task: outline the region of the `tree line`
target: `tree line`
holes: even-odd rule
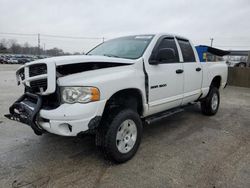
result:
[[[44,49],[32,46],[27,42],[23,44],[20,44],[16,41],[18,40],[10,39],[2,39],[0,42],[0,53],[15,54],[19,54],[38,55],[54,56],[67,55],[72,55],[71,53],[65,52],[62,49],[55,47],[51,49],[48,49],[44,50]],[[81,54],[77,52],[72,54],[76,55]]]

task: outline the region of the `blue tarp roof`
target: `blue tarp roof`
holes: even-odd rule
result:
[[[201,45],[200,45],[195,47],[199,56],[199,58],[201,62],[205,62],[206,60],[204,58],[203,54],[209,52],[209,53],[217,56],[222,56],[227,55],[231,52],[215,48],[209,46]]]

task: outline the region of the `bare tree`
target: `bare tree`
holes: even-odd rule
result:
[[[3,53],[21,54],[38,55],[38,51],[42,52],[40,53],[42,54],[52,56],[68,55],[72,55],[69,53],[64,52],[62,49],[56,48],[46,50],[36,47],[31,46],[28,42],[26,42],[23,44],[22,45],[17,42],[17,40],[11,39],[7,40],[5,39],[1,39],[0,44],[0,52]],[[75,54],[79,54],[77,51]]]

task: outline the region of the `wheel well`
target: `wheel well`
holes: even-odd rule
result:
[[[140,115],[144,114],[143,113],[143,108],[142,95],[139,89],[127,89],[121,90],[112,95],[105,105],[104,113],[112,108],[119,107],[123,107],[132,109],[136,111]]]
[[[215,76],[212,81],[210,87],[213,86],[219,89],[221,85],[221,76]]]
[[[246,62],[240,62],[237,64],[246,64]]]

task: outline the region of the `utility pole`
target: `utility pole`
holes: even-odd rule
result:
[[[40,34],[38,32],[38,55],[40,55]]]
[[[44,42],[43,47],[44,55],[46,55],[45,48],[45,44]]]
[[[247,62],[247,66],[250,67],[250,50],[248,53]]]
[[[210,38],[211,42],[211,46],[210,44],[211,48],[213,45],[214,38]]]

